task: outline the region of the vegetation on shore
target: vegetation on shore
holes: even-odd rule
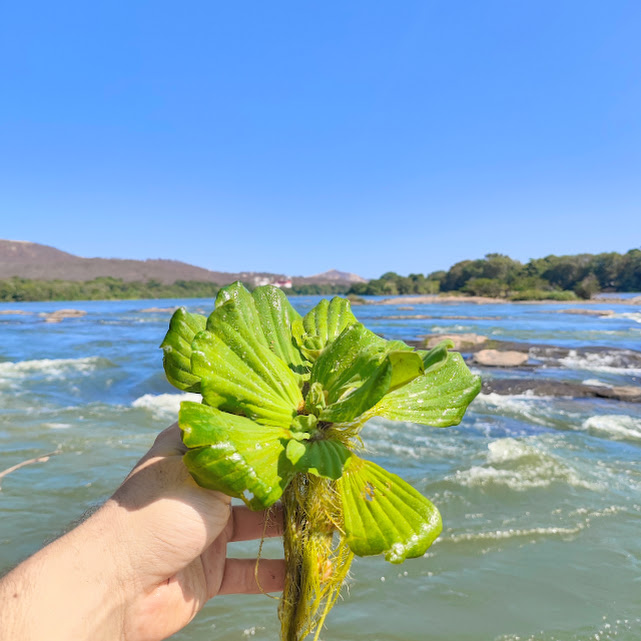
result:
[[[178,280],[172,284],[163,284],[156,280],[142,281],[124,281],[120,278],[102,277],[87,281],[47,280],[38,280],[15,277],[0,281],[0,302],[63,301],[86,300],[153,299],[178,298],[214,298],[221,287],[215,283],[189,280]],[[295,285],[286,293],[296,295],[321,295],[328,296],[345,294],[349,287],[343,284],[312,284]]]
[[[541,300],[545,299],[564,300],[588,299],[593,295],[602,291],[615,292],[626,292],[641,291],[641,249],[633,249],[625,253],[580,254],[569,256],[558,256],[552,255],[523,264],[503,254],[487,254],[484,259],[460,261],[446,271],[437,271],[428,275],[416,274],[401,276],[393,272],[387,272],[378,279],[352,285],[348,293],[355,295],[388,295],[435,294],[446,292],[520,300]]]
[[[326,283],[296,284],[285,292],[289,295],[348,295],[352,296],[373,295],[395,296],[399,295],[448,293],[492,297],[513,300],[557,300],[564,301],[586,299],[599,292],[626,292],[641,291],[641,249],[633,249],[625,253],[580,254],[569,256],[552,255],[523,264],[503,254],[488,254],[483,259],[459,261],[447,271],[401,276],[394,272],[387,272],[377,279],[353,285]],[[101,277],[89,281],[37,280],[16,277],[0,281],[0,301],[5,302],[185,298],[214,298],[221,287],[215,283],[189,280],[178,280],[172,284],[164,284],[156,280],[129,282],[119,278]],[[245,283],[246,288],[252,289],[251,284]]]
[[[119,278],[102,277],[87,281],[43,280],[35,280],[16,277],[0,281],[0,301],[11,302],[48,301],[99,300],[177,298],[210,298],[215,297],[220,287],[214,283],[194,281],[177,281],[169,286],[154,280],[144,282],[126,282]]]

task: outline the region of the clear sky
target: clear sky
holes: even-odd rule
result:
[[[496,251],[523,261],[553,253],[624,251],[641,245],[641,2],[613,0],[393,1],[167,1],[51,2],[23,0],[4,4],[0,21],[0,238],[37,241],[86,257],[171,258],[222,271],[261,270],[307,276],[333,267],[374,278],[386,271],[427,273]]]

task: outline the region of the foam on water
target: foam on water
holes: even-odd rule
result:
[[[575,350],[570,350],[567,356],[559,359],[559,363],[568,369],[585,370],[615,374],[630,375],[641,375],[641,368],[637,368],[626,366],[622,361],[622,355],[615,353],[587,353],[579,355]]]
[[[535,447],[523,441],[512,438],[505,438],[489,443],[488,447],[487,462],[490,464],[499,464],[518,460],[527,457],[536,457],[540,456],[539,450]]]
[[[41,424],[43,428],[44,427],[51,429],[67,429],[73,426],[70,423],[50,422],[46,422]]]
[[[614,318],[626,318],[638,323],[641,323],[641,312],[628,312],[630,313],[625,313],[615,314],[611,317]]]
[[[598,379],[586,379],[582,381],[583,386],[584,385],[595,386],[606,387],[610,387],[610,385]]]
[[[489,540],[502,540],[525,537],[556,536],[567,537],[576,535],[585,528],[584,524],[580,523],[573,527],[554,527],[513,528],[502,530],[483,532],[468,532],[442,537],[443,542],[447,541],[456,543],[461,542],[486,541]]]
[[[48,381],[65,379],[74,372],[87,375],[102,367],[113,366],[111,362],[101,357],[86,357],[75,359],[43,359],[0,363],[0,382],[10,382],[36,377]]]
[[[378,418],[374,418],[367,423],[364,429],[366,436],[366,451],[368,455],[379,456],[392,456],[398,460],[407,461],[428,461],[434,458],[455,459],[461,449],[461,441],[448,432],[437,431],[433,432],[411,423],[403,422],[393,422]]]
[[[463,486],[469,487],[504,486],[516,491],[525,491],[530,489],[547,487],[554,483],[562,483],[575,487],[581,487],[587,489],[597,489],[595,485],[581,478],[576,470],[564,463],[559,458],[540,446],[533,444],[534,438],[528,442],[513,438],[504,438],[491,442],[488,446],[486,464],[459,471],[450,479]]]
[[[580,508],[567,514],[560,508],[551,513],[553,518],[563,517],[561,524],[529,525],[522,524],[519,528],[518,523],[522,520],[523,514],[519,518],[503,520],[502,529],[476,529],[460,532],[448,533],[438,539],[435,544],[446,543],[499,543],[512,540],[526,539],[529,544],[545,538],[559,538],[565,540],[572,540],[583,531],[593,526],[597,520],[610,518],[619,513],[639,513],[639,506],[629,506],[613,505],[600,510],[585,508]],[[543,520],[548,520],[551,516],[543,516]],[[509,521],[516,524],[507,527]],[[487,547],[482,553],[488,552]]]
[[[157,417],[177,416],[181,402],[186,401],[201,402],[201,396],[197,394],[186,393],[182,394],[171,394],[167,393],[158,395],[146,394],[133,401],[132,407],[137,408],[142,408],[151,411]]]
[[[641,618],[632,616],[628,618],[603,615],[600,623],[584,627],[576,632],[569,632],[565,630],[542,630],[533,634],[505,634],[495,637],[493,641],[614,641],[619,638],[623,641],[637,641],[638,637],[638,631],[641,627]]]
[[[615,440],[641,440],[641,418],[637,418],[627,415],[609,414],[607,415],[593,416],[585,420],[582,425],[585,430],[598,433],[602,435],[605,434]]]
[[[541,425],[549,425],[550,403],[552,397],[542,396],[536,396],[531,392],[527,391],[526,393],[515,395],[503,395],[493,392],[486,394],[480,393],[474,401],[473,408],[475,410],[481,409],[491,413],[499,413],[524,418],[530,422]],[[555,414],[559,415],[558,409]]]
[[[456,325],[446,326],[435,325],[431,327],[431,332],[434,334],[445,334],[453,332],[462,332],[469,331],[474,328],[468,325],[454,324]]]

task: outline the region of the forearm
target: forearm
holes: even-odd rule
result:
[[[1,641],[70,640],[114,641],[122,638],[126,577],[126,562],[118,555],[117,518],[108,504],[78,527],[46,547],[17,567],[0,581],[0,602],[2,609]]]

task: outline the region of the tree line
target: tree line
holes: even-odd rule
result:
[[[88,300],[153,299],[174,298],[214,298],[221,287],[217,283],[188,280],[179,280],[171,284],[164,284],[156,280],[140,281],[124,281],[120,278],[106,277],[99,277],[89,281],[41,280],[14,277],[0,281],[0,302],[61,301]],[[348,285],[320,284],[303,284],[294,286],[285,292],[295,295],[333,295],[346,294]],[[250,289],[254,289],[250,283],[244,283]]]
[[[360,295],[388,295],[433,294],[448,292],[522,300],[552,299],[569,300],[578,298],[587,299],[599,292],[641,292],[641,249],[633,249],[624,254],[614,252],[597,254],[585,254],[558,256],[551,255],[544,258],[534,259],[524,264],[505,255],[496,253],[487,254],[483,259],[459,261],[447,271],[436,271],[427,275],[417,274],[401,276],[394,272],[387,272],[377,279],[364,283],[353,284],[347,294]]]
[[[0,281],[0,301],[10,302],[31,301],[115,300],[125,299],[162,298],[213,298],[220,288],[216,283],[179,280],[172,284],[164,284],[156,280],[128,282],[118,278],[99,277],[89,281],[45,280],[26,279],[15,277]]]
[[[482,259],[459,261],[447,271],[401,276],[394,272],[387,272],[377,279],[349,286],[341,284],[299,284],[285,291],[289,295],[389,295],[434,294],[448,292],[522,300],[554,299],[558,300],[587,299],[599,292],[641,292],[641,249],[633,249],[624,254],[611,253],[558,256],[552,255],[523,264],[505,255],[496,253],[488,254]],[[100,277],[89,281],[35,280],[16,277],[0,281],[0,302],[38,301],[104,300],[153,298],[214,298],[221,286],[210,282],[179,280],[171,284],[164,284],[156,280],[128,282],[118,278]]]

